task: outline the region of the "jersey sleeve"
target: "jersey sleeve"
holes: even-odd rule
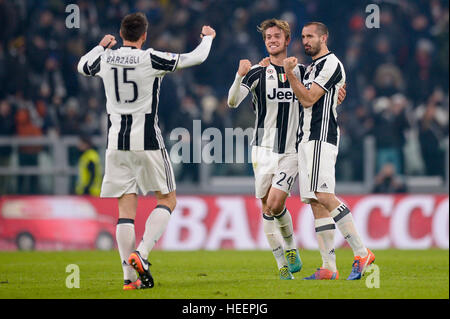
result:
[[[248,89],[250,91],[255,87],[258,82],[259,77],[263,69],[263,67],[259,65],[254,65],[250,70],[245,76],[242,80],[241,85]]]
[[[154,50],[150,50],[150,58],[151,64],[153,69],[160,71],[163,73],[171,72],[175,71],[176,68],[179,61],[180,55],[175,53],[163,52]]]
[[[180,55],[178,64],[176,69],[182,69],[193,66],[198,65],[204,62],[207,58],[210,52],[211,47],[213,39],[212,36],[204,36],[200,44],[192,51],[188,53],[184,53]]]
[[[335,85],[341,81],[343,77],[344,71],[341,65],[337,59],[327,58],[319,63],[316,67],[316,75],[314,81],[316,83],[320,86],[327,92]]]
[[[86,54],[80,58],[77,68],[78,72],[85,76],[94,76],[98,75],[101,70],[101,55],[105,52],[105,48],[99,45],[98,45]]]
[[[245,99],[249,92],[245,86],[241,85],[243,77],[242,77],[237,73],[235,77],[235,79],[230,89],[229,90],[227,102],[229,107],[234,108],[238,107],[241,102]]]

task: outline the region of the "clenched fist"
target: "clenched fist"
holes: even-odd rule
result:
[[[103,37],[104,38],[100,41],[99,45],[103,46],[105,49],[110,48],[117,44],[117,41],[116,41],[114,36],[109,34],[108,34]]]
[[[206,26],[206,25],[202,27],[201,36],[201,37],[206,36],[212,36],[213,40],[214,39],[216,35],[216,31],[212,28],[210,26]]]
[[[240,76],[244,76],[248,73],[252,66],[250,61],[246,59],[242,59],[244,60],[240,60],[239,64],[238,73]]]
[[[286,72],[288,71],[292,71],[296,66],[298,63],[298,61],[296,57],[290,57],[283,60],[283,65]]]

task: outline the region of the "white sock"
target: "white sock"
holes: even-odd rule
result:
[[[363,257],[367,256],[368,252],[359,235],[354,224],[354,221],[351,212],[345,204],[341,203],[338,207],[331,212],[331,216],[334,220],[339,230],[347,241],[352,249],[355,256],[359,256]]]
[[[151,213],[146,222],[144,234],[142,240],[138,246],[137,250],[141,255],[144,259],[148,259],[148,255],[165,230],[169,221],[171,213],[170,209],[166,206],[162,205],[158,205]]]
[[[292,218],[289,211],[288,211],[286,207],[281,214],[276,216],[273,217],[275,217],[274,221],[276,225],[277,225],[284,240],[286,249],[289,250],[297,248],[296,245],[293,228]]]
[[[322,257],[323,263],[322,268],[330,269],[333,273],[337,271],[336,263],[336,259],[334,245],[334,238],[335,226],[333,218],[330,217],[315,219],[315,227],[317,240],[320,252]]]
[[[272,249],[273,255],[277,263],[278,269],[284,266],[288,266],[286,260],[284,256],[284,252],[282,244],[279,237],[276,232],[276,227],[275,223],[274,218],[267,215],[263,213],[263,230],[265,234],[270,247]]]
[[[124,280],[130,280],[133,282],[137,280],[136,272],[133,267],[128,264],[128,259],[130,255],[135,249],[135,232],[134,221],[133,219],[119,218],[118,223],[116,227],[116,239],[121,260],[122,268],[123,268]]]

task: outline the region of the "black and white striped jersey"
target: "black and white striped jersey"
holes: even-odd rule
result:
[[[296,147],[299,118],[301,111],[299,102],[292,90],[288,81],[283,67],[271,64],[267,67],[263,67],[259,65],[253,66],[247,74],[242,80],[241,85],[248,89],[252,94],[252,102],[255,114],[256,114],[255,127],[252,145],[260,146],[272,149],[276,153],[296,153]],[[301,82],[306,68],[300,64],[295,68],[294,73]]]
[[[344,84],[346,79],[344,67],[338,58],[331,52],[315,60],[307,67],[303,80],[305,87],[309,89],[314,81],[327,92],[311,107],[304,109],[300,117],[300,122],[298,140],[300,143],[312,140],[318,140],[329,143],[337,146],[339,142],[339,128],[337,124],[337,111],[338,91]]]
[[[166,73],[175,71],[180,57],[179,54],[160,52],[152,49],[144,50],[125,46],[118,49],[105,49],[101,46],[97,46],[87,54],[86,62],[81,66],[83,75],[102,77],[106,96],[106,107],[108,115],[108,142],[107,149],[124,150],[155,150],[165,148],[163,138],[158,125],[158,106],[161,81]]]

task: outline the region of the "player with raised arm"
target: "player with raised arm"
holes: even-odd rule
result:
[[[236,108],[251,91],[253,99],[253,106],[256,116],[255,127],[252,145],[252,160],[255,179],[255,196],[261,200],[262,205],[263,229],[278,266],[280,278],[286,280],[293,279],[292,274],[301,270],[302,264],[296,244],[291,216],[285,205],[286,199],[298,174],[297,155],[296,147],[298,126],[301,109],[299,103],[291,89],[282,64],[287,55],[287,48],[290,42],[290,27],[286,21],[275,19],[270,19],[261,23],[258,29],[262,34],[269,57],[265,64],[252,66],[250,60],[241,60],[235,79],[229,91],[228,98],[229,107]],[[301,80],[305,71],[305,67],[299,63],[293,71],[296,77]],[[279,229],[283,239],[277,235]]]
[[[202,41],[192,52],[181,54],[162,52],[152,49],[143,50],[142,46],[146,43],[148,23],[146,16],[140,12],[126,15],[121,22],[120,35],[123,41],[123,46],[117,49],[111,49],[117,42],[114,36],[106,35],[97,46],[81,58],[78,64],[78,71],[85,76],[98,76],[102,78],[105,90],[108,121],[107,147],[105,157],[105,172],[100,196],[118,198],[119,217],[116,229],[116,237],[124,275],[124,290],[154,287],[154,282],[149,269],[148,255],[165,230],[176,204],[175,183],[172,167],[158,124],[158,107],[161,82],[166,73],[201,64],[208,57],[212,42],[216,34],[210,26],[203,26],[201,33]],[[157,204],[147,219],[142,240],[136,250],[134,225],[139,189],[144,195],[153,190],[157,199]],[[137,279],[136,270],[139,275]]]
[[[339,138],[339,128],[337,124],[337,118],[338,90],[345,84],[345,72],[342,63],[327,47],[328,29],[322,22],[312,22],[305,25],[302,31],[302,40],[306,54],[312,57],[313,61],[306,69],[303,81],[299,80],[296,74],[297,64],[297,58],[293,57],[286,58],[283,63],[288,78],[295,94],[304,108],[300,121],[298,153],[300,192],[302,201],[311,205],[315,219],[315,229],[323,264],[313,275],[304,279],[338,279],[334,246],[335,223],[354,252],[354,260],[348,280],[360,279],[369,265],[375,260],[375,256],[363,243],[355,227],[352,215],[348,207],[335,196],[335,165],[338,152]]]

